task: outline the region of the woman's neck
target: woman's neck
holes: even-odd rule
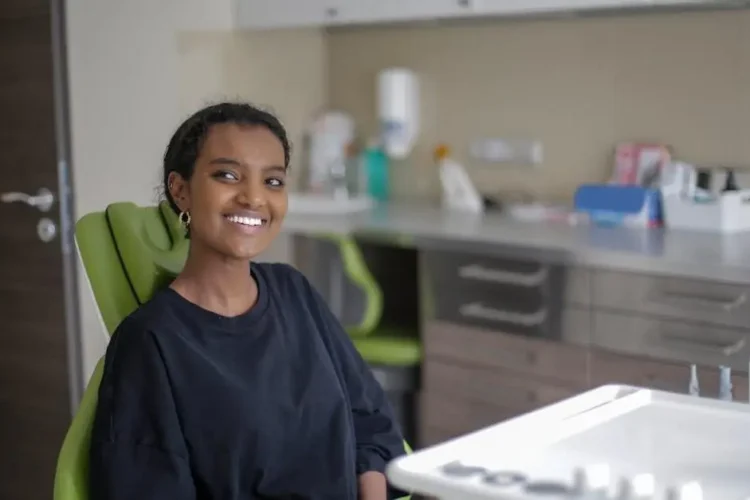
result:
[[[209,250],[203,251],[196,245],[192,245],[183,270],[170,286],[185,298],[203,308],[224,316],[236,316],[246,312],[253,307],[257,300],[258,290],[257,284],[251,275],[248,261],[230,259],[219,255]]]

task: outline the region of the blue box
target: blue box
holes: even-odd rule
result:
[[[577,212],[586,214],[591,222],[599,225],[612,226],[639,227],[661,227],[663,223],[661,196],[659,189],[649,189],[637,186],[609,184],[587,184],[579,187],[575,193],[574,202],[574,207]]]

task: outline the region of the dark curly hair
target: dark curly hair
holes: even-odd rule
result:
[[[180,212],[169,190],[169,177],[172,172],[176,172],[187,181],[192,177],[197,159],[210,129],[215,125],[227,123],[241,125],[265,127],[279,139],[283,146],[285,158],[285,168],[289,167],[291,155],[291,146],[284,127],[276,116],[269,112],[258,108],[247,103],[233,102],[223,102],[206,107],[198,111],[184,121],[178,128],[170,140],[163,159],[163,190],[167,201],[176,213]]]

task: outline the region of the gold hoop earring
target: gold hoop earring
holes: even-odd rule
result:
[[[181,211],[179,215],[179,219],[182,224],[187,228],[188,228],[191,222],[191,216],[189,212],[187,211]]]

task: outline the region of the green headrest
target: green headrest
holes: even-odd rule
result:
[[[182,269],[187,255],[188,243],[177,217],[164,201],[159,207],[141,207],[129,202],[110,204],[106,209],[107,218],[121,261],[139,304],[148,301],[158,289],[168,285],[171,281]]]

